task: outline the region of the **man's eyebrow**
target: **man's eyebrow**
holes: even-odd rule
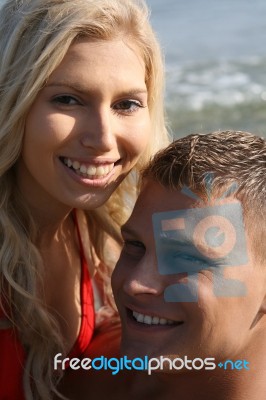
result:
[[[194,245],[193,244],[189,239],[185,237],[181,239],[180,238],[170,237],[169,236],[166,232],[161,232],[157,237],[159,238],[161,243],[167,245],[173,244],[177,245],[181,245],[185,247],[191,247]],[[132,227],[126,224],[121,227],[121,234],[127,234],[134,237],[140,237],[139,233]]]
[[[168,235],[163,232],[159,235],[159,241],[160,245],[165,246],[167,252],[167,248],[181,252],[186,252],[186,251],[195,256],[199,257],[204,261],[211,261],[214,267],[215,261],[212,257],[208,257],[207,252],[208,254],[208,248],[204,246],[201,246],[202,248],[197,247],[194,242],[185,237],[183,238],[178,238],[166,236]],[[217,255],[216,259],[220,261],[221,262],[225,260],[226,260],[226,255],[225,257],[221,256],[219,258],[219,253],[217,253]]]
[[[135,229],[127,225],[123,225],[121,228],[121,233],[122,235],[127,234],[134,237],[139,237],[139,234],[134,230]]]
[[[90,92],[90,88],[84,85],[79,82],[61,81],[53,81],[55,82],[50,82],[45,85],[45,87],[67,87],[72,89],[83,93]],[[118,93],[118,96],[132,96],[144,94],[147,94],[147,89],[145,88],[132,88],[128,90],[124,90]]]
[[[182,248],[190,248],[195,247],[192,241],[185,237],[181,239],[182,238],[169,237],[166,232],[161,232],[159,235],[160,243],[164,245],[169,245],[182,246]]]

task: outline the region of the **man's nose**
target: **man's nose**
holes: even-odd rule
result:
[[[133,268],[127,269],[127,273],[124,281],[123,288],[126,293],[132,296],[136,296],[144,294],[151,294],[157,296],[163,294],[165,286],[164,278],[159,272],[157,266],[157,260],[156,255],[153,254],[149,255],[145,255]]]

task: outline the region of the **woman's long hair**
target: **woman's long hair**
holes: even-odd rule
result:
[[[146,5],[142,1],[126,0],[7,0],[0,11],[0,186],[0,305],[5,311],[11,325],[16,328],[26,354],[26,363],[24,377],[24,387],[26,400],[34,399],[49,400],[56,391],[56,384],[60,376],[53,371],[53,356],[59,352],[65,354],[62,337],[58,324],[55,319],[45,306],[42,294],[45,289],[42,286],[44,272],[42,259],[35,245],[36,229],[34,222],[16,186],[15,175],[16,164],[21,152],[26,117],[38,93],[46,83],[51,74],[63,59],[74,40],[82,36],[94,39],[107,40],[121,37],[138,46],[146,66],[146,81],[152,129],[152,140],[133,170],[125,179],[105,205],[96,210],[86,212],[89,227],[91,254],[95,254],[101,261],[98,272],[106,289],[106,300],[111,298],[109,281],[111,264],[104,246],[106,233],[119,239],[119,227],[127,217],[135,195],[138,178],[138,172],[158,149],[168,143],[168,135],[165,125],[163,106],[164,73],[162,59],[158,43],[148,21],[149,14]]]

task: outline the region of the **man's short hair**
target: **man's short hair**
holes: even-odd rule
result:
[[[158,152],[142,172],[142,179],[151,179],[172,190],[186,186],[201,196],[207,196],[206,189],[206,175],[212,176],[212,193],[214,197],[221,195],[234,183],[237,187],[234,197],[242,202],[244,213],[244,221],[248,232],[252,240],[252,249],[261,262],[266,260],[266,247],[265,243],[266,233],[266,140],[247,132],[237,131],[220,131],[207,134],[193,134],[176,140],[166,148]]]

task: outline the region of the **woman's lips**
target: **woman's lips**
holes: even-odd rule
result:
[[[65,157],[60,158],[60,159],[67,167],[73,171],[78,175],[84,178],[92,180],[97,179],[101,179],[108,176],[112,171],[114,168],[115,163],[114,162],[110,163],[96,163],[98,164],[80,162],[80,161],[72,159]]]

